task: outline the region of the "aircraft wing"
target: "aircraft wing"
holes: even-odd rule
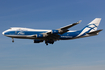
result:
[[[66,30],[80,23],[82,20],[81,20],[77,22],[69,25],[61,28],[56,30]]]
[[[68,30],[68,29],[80,23],[82,20],[81,20],[77,22],[66,26],[55,30],[51,30],[50,32],[42,33],[38,35],[39,34],[35,35],[32,35],[32,37],[42,36],[43,34],[43,37],[50,38],[56,37],[54,38],[58,39],[59,37],[58,33],[59,34],[62,34],[70,30]],[[57,34],[57,38],[56,36]]]
[[[64,27],[58,28],[60,29],[53,30],[50,32],[45,33],[49,35],[50,34],[55,34],[53,33],[57,34],[56,33],[62,34],[70,30],[68,30],[68,29],[80,23],[82,20],[81,20],[77,22],[66,26]]]

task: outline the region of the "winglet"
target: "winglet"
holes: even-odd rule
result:
[[[83,21],[81,20],[80,20],[76,23],[81,23]]]

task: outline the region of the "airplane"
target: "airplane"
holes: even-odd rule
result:
[[[51,44],[52,44],[56,41],[63,40],[68,40],[81,38],[86,37],[97,35],[98,35],[101,30],[102,32],[102,29],[98,30],[97,31],[97,27],[98,27],[101,20],[101,18],[95,18],[95,19],[82,29],[80,30],[75,31],[69,30],[68,29],[80,23],[81,21],[81,20],[75,23],[62,27],[58,29],[52,30],[48,30],[34,29],[27,28],[17,27],[13,27],[9,29],[4,31],[3,33],[2,31],[2,34],[8,37],[11,37],[12,38],[12,42],[14,42],[14,38],[29,39],[33,39],[34,41],[34,43],[40,43],[44,41],[45,41],[45,43],[46,45]]]

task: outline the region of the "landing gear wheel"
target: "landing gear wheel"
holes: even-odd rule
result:
[[[54,42],[50,43],[53,44],[54,44]]]
[[[45,42],[46,45],[48,45],[48,42]]]
[[[48,43],[45,44],[48,45]]]
[[[12,37],[12,42],[14,42],[14,39]]]

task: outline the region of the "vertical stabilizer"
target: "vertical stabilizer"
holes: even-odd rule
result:
[[[97,30],[97,26],[98,27],[101,20],[101,18],[95,18],[93,21],[88,24],[89,25],[91,26],[88,26],[94,28],[94,30]]]
[[[97,26],[98,27],[101,20],[101,18],[96,18],[92,21],[86,26],[82,29],[80,33],[77,37],[85,35],[87,33],[92,32],[97,30]]]

